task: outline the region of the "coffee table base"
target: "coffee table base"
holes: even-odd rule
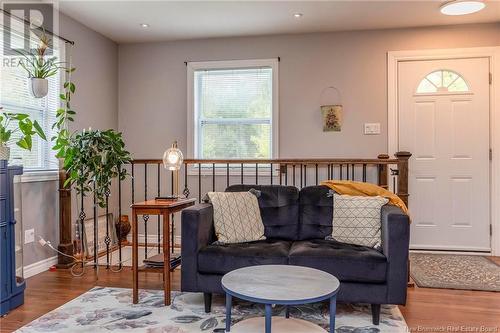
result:
[[[272,333],[324,333],[328,331],[315,324],[304,320],[292,318],[288,318],[273,316],[272,319]],[[238,322],[231,327],[231,333],[248,333],[265,332],[265,317],[255,317]]]

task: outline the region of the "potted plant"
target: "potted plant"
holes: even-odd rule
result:
[[[48,79],[46,78],[53,76],[58,73],[59,69],[65,69],[65,62],[57,61],[57,57],[47,57],[46,52],[50,47],[51,39],[47,37],[47,36],[43,30],[39,38],[40,42],[35,50],[27,52],[21,51],[17,52],[24,57],[20,60],[19,65],[27,72],[30,82],[31,87],[30,90],[32,94],[35,98],[41,98],[46,96],[48,92]]]
[[[10,149],[9,145],[15,142],[20,148],[27,150],[31,150],[33,136],[37,135],[45,141],[46,137],[41,127],[37,121],[32,121],[29,116],[30,115],[19,113],[8,113],[0,112],[0,160],[9,160],[10,156]]]
[[[121,167],[131,161],[130,153],[125,149],[125,145],[122,138],[122,134],[118,133],[111,129],[102,131],[89,129],[70,137],[65,151],[64,162],[64,168],[68,175],[64,186],[72,185],[76,186],[77,193],[85,196],[86,193],[94,191],[98,203],[100,207],[106,207],[106,198],[109,194],[112,178],[118,178],[123,181],[127,174],[126,170]]]

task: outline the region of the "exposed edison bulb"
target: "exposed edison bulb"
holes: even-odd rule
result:
[[[181,168],[183,161],[183,155],[180,149],[177,148],[177,142],[174,142],[171,148],[167,149],[164,153],[163,158],[163,163],[165,168],[171,171],[179,170]]]

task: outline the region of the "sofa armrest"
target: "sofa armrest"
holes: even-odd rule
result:
[[[409,236],[410,232],[409,217],[400,208],[390,205],[385,205],[382,209],[381,215],[382,229],[382,249],[384,254],[387,258],[388,263],[387,274],[387,298],[389,304],[405,304],[406,300],[408,277]]]
[[[211,204],[205,203],[193,206],[183,210],[181,217],[181,247],[182,259],[181,282],[181,291],[197,291],[198,257],[198,253],[200,249],[214,241],[213,208]]]

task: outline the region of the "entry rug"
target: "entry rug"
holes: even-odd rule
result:
[[[225,325],[225,310],[223,297],[214,297],[212,312],[207,315],[204,311],[203,295],[198,293],[190,293],[172,292],[172,305],[168,307],[163,306],[163,290],[139,290],[140,303],[133,306],[131,297],[132,289],[95,287],[72,301],[45,315],[16,331],[20,333],[54,332],[128,332],[161,333],[223,333]],[[365,305],[349,305],[339,304],[337,309],[336,324],[336,333],[347,333],[409,332],[402,315],[397,306],[383,306],[382,311],[380,325],[376,326],[372,325],[370,307]],[[314,322],[327,330],[329,319],[327,302],[290,308],[290,316]],[[236,302],[233,307],[232,313],[233,324],[244,319],[264,315],[264,310],[262,306],[244,302]],[[276,306],[273,310],[273,315],[284,315],[284,307]]]
[[[484,291],[500,291],[500,267],[490,259],[482,256],[444,254],[432,254],[410,253],[410,273],[412,278],[419,287]]]

